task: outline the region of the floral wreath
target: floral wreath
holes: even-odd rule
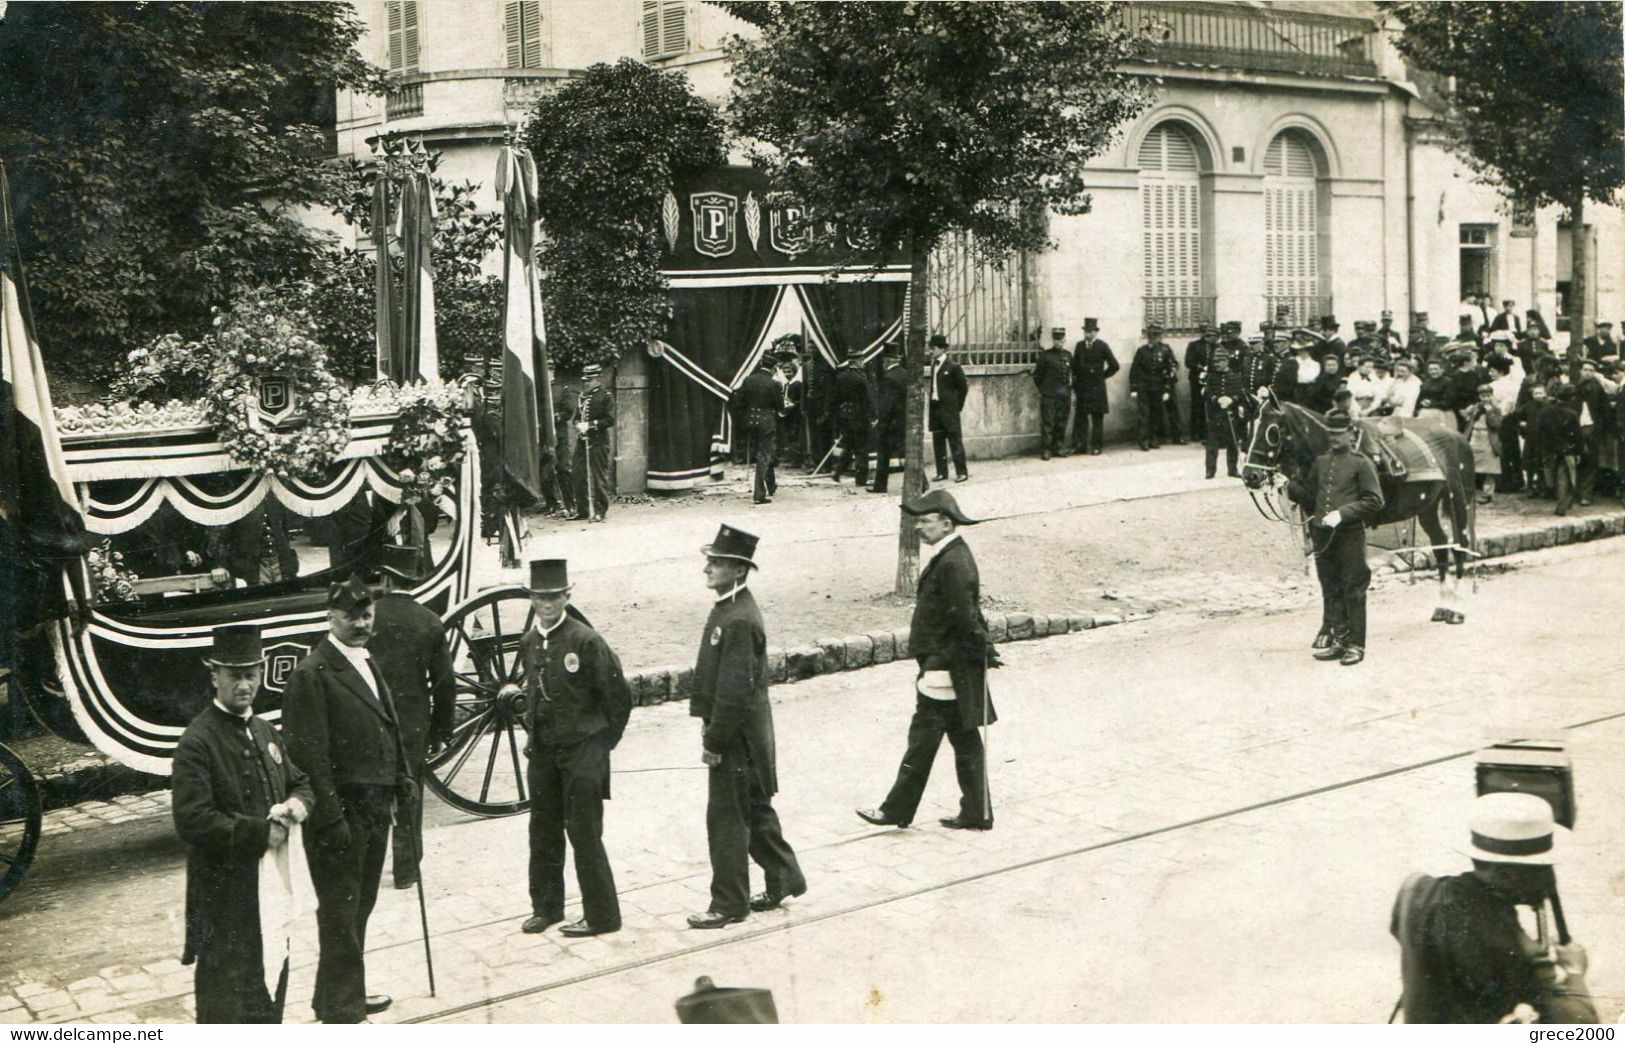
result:
[[[122,553],[112,549],[110,540],[104,539],[97,545],[90,548],[87,557],[87,567],[94,586],[96,599],[101,602],[123,602],[139,600],[133,585],[139,577],[125,565]]]
[[[314,337],[314,326],[309,314],[277,304],[265,293],[254,293],[240,300],[229,312],[216,316],[215,327],[200,346],[214,358],[206,394],[208,416],[233,462],[246,469],[283,478],[318,479],[350,442],[349,394],[326,369],[327,351]],[[281,431],[267,423],[260,409],[259,382],[272,378],[288,380],[301,421]]]
[[[409,504],[432,500],[449,493],[458,477],[466,452],[463,434],[464,403],[460,390],[455,385],[420,383],[402,388],[399,393],[400,409],[382,454],[382,461],[396,472],[402,483],[402,504]]]

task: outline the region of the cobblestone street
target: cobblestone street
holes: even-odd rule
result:
[[[1625,840],[1625,735],[1615,626],[1625,595],[1587,580],[1625,568],[1625,549],[1610,542],[1523,555],[1511,572],[1483,580],[1462,629],[1427,625],[1432,589],[1391,578],[1374,594],[1371,657],[1358,670],[1322,665],[1307,657],[1315,618],[1299,596],[1226,619],[1174,611],[1124,626],[1009,646],[995,682],[1002,720],[991,735],[997,830],[968,836],[934,826],[954,805],[952,776],[942,761],[915,830],[869,830],[850,813],[881,798],[901,753],[912,668],[896,664],[774,688],[784,790],[776,803],[812,882],[808,896],[715,935],[685,930],[683,916],[706,905],[703,784],[694,725],[680,704],[639,709],[620,749],[606,832],[627,919],[620,934],[583,940],[523,935],[525,835],[520,819],[469,820],[431,803],[426,869],[440,995],[427,997],[413,894],[386,890],[374,919],[368,984],[397,998],[386,1020],[671,1021],[671,1003],[697,977],[772,987],[782,1016],[790,1021],[1379,1021],[1398,994],[1397,948],[1387,934],[1388,906],[1408,870],[1457,871],[1473,749],[1495,723],[1570,727],[1582,811],[1561,879],[1570,923],[1593,957],[1591,980],[1605,1022],[1619,1018],[1625,986],[1625,877],[1611,853]],[[58,813],[29,883],[0,908],[0,1020],[160,1021],[190,1018],[189,971],[178,964],[182,856],[157,796]],[[307,1020],[315,930],[297,939],[289,1020]],[[1515,626],[1522,647],[1562,649],[1550,658],[1496,655]],[[987,984],[970,994],[953,981],[971,967]],[[1570,610],[1583,589],[1590,609],[1577,620]]]

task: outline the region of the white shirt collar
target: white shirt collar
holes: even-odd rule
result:
[[[533,629],[541,635],[545,639],[562,626],[569,617],[567,612],[561,615],[559,620],[549,627],[543,627],[539,620],[533,625]]]
[[[956,531],[943,538],[936,545],[922,544],[920,555],[920,566],[921,572],[937,556],[954,543],[961,540],[960,533]]]
[[[370,660],[370,654],[365,647],[354,647],[347,645],[340,641],[330,632],[327,639],[349,660],[360,670],[363,664]]]
[[[738,594],[746,589],[746,582],[741,582],[730,590],[716,598],[716,603],[720,603],[731,600]]]
[[[218,698],[212,700],[214,705],[223,712],[230,716],[243,720],[245,723],[253,716],[251,704],[247,710],[240,713],[230,709],[221,703]]]

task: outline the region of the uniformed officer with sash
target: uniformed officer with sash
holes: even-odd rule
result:
[[[524,933],[537,933],[564,919],[564,861],[566,837],[573,850],[577,881],[582,897],[583,917],[560,928],[563,935],[577,937],[611,933],[620,929],[622,921],[613,875],[603,843],[603,801],[610,796],[610,753],[620,740],[630,715],[630,692],[619,661],[602,636],[571,608],[566,561],[557,559],[532,561],[529,587],[536,623],[521,637],[519,649],[530,737],[527,779],[531,790],[529,883],[532,914],[522,925]]]

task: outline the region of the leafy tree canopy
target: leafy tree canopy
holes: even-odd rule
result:
[[[694,94],[682,74],[658,71],[629,57],[613,65],[599,64],[537,101],[524,136],[535,158],[540,192],[539,211],[545,235],[540,251],[550,353],[560,370],[570,370],[592,360],[612,365],[627,349],[640,348],[665,330],[667,284],[660,271],[660,204],[675,179],[692,170],[725,162],[723,122],[716,110]]]
[[[0,151],[8,160],[21,248],[28,262],[42,346],[55,367],[97,377],[131,349],[164,332],[197,333],[236,292],[308,271],[320,256],[323,240],[298,219],[297,209],[326,200],[333,189],[322,127],[336,87],[376,93],[384,79],[352,49],[363,28],[345,3],[13,3],[0,22]]]
[[[780,189],[797,197],[817,219],[835,222],[870,242],[910,241],[930,247],[948,230],[970,231],[983,246],[996,251],[1047,246],[1044,224],[1032,218],[1046,209],[1072,214],[1088,207],[1083,165],[1111,144],[1119,128],[1150,104],[1152,83],[1119,71],[1122,62],[1137,55],[1147,41],[1118,18],[1119,3],[832,2],[828,3],[771,2],[722,6],[760,28],[760,40],[732,39],[735,85],[728,112],[734,131],[767,147],[757,157]]]
[[[1609,2],[1493,3],[1402,2],[1383,5],[1404,24],[1396,45],[1402,54],[1422,69],[1454,81],[1449,110],[1441,116],[1464,160],[1482,177],[1521,202],[1536,206],[1555,203],[1571,210],[1586,200],[1608,202],[1625,181],[1625,97],[1623,93],[1621,4]]]

